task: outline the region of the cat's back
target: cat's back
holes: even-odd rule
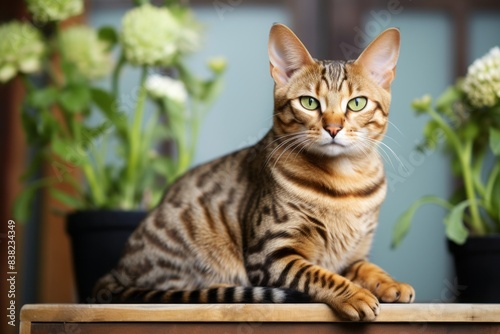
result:
[[[192,289],[206,287],[212,284],[228,284],[245,286],[249,284],[243,264],[243,247],[242,232],[238,217],[250,187],[255,186],[249,180],[250,166],[255,158],[254,147],[249,147],[224,156],[194,168],[181,177],[169,187],[160,203],[148,216],[130,238],[119,266],[122,272],[130,272],[131,268],[144,268],[144,263],[150,263],[145,267],[153,271],[150,275],[143,272],[127,275],[131,285],[140,286],[153,286],[164,289]],[[159,274],[160,271],[169,272],[169,277]],[[158,282],[159,277],[164,277]]]

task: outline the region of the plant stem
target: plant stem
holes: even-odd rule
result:
[[[466,141],[462,151],[461,151],[459,155],[459,159],[462,165],[462,171],[465,189],[467,198],[469,202],[469,208],[471,217],[470,226],[471,230],[477,235],[483,235],[487,232],[484,224],[480,215],[479,209],[479,205],[477,199],[474,188],[474,181],[472,176],[471,163],[473,142],[472,138]]]
[[[486,150],[485,149],[481,149],[480,153],[476,153],[476,160],[473,164],[471,171],[472,172],[475,189],[476,189],[480,196],[480,198],[484,198],[486,193],[486,188],[481,179],[481,174],[483,167],[484,160],[486,152]]]
[[[196,148],[198,143],[199,133],[200,128],[201,124],[201,118],[202,120],[204,114],[202,113],[195,113],[193,112],[191,117],[192,121],[191,126],[191,140],[190,153],[190,157],[191,161],[193,159],[196,152]],[[193,107],[194,110],[196,107],[196,102]]]
[[[428,113],[439,125],[444,132],[448,140],[452,145],[462,168],[462,175],[466,192],[466,196],[469,201],[471,218],[470,227],[473,232],[477,235],[483,235],[487,232],[480,215],[479,211],[479,207],[474,188],[474,181],[471,169],[472,160],[471,162],[472,152],[473,140],[467,140],[464,146],[454,131],[444,119],[433,109],[429,107]]]
[[[104,195],[102,194],[100,186],[97,181],[94,171],[89,164],[85,163],[82,164],[82,169],[84,173],[88,183],[90,189],[90,193],[91,193],[96,207],[100,207],[104,202]]]
[[[427,110],[429,115],[438,123],[440,127],[444,132],[444,133],[453,146],[455,150],[456,154],[460,156],[460,152],[462,151],[461,143],[458,137],[455,133],[454,131],[449,125],[434,109],[430,108]]]
[[[177,150],[178,156],[177,169],[173,179],[177,178],[187,170],[190,164],[191,157],[190,156],[190,149],[188,144],[187,135],[187,123],[185,118],[181,118],[172,125],[180,130],[174,130],[177,134]]]
[[[142,69],[139,92],[137,98],[137,102],[129,136],[129,147],[130,147],[128,160],[126,168],[126,179],[127,183],[126,188],[126,203],[125,201],[126,208],[132,208],[134,205],[135,188],[137,175],[137,167],[140,148],[142,119],[143,119],[146,96],[145,82],[147,74],[147,69],[144,65]]]
[[[119,98],[118,97],[119,87],[119,80],[121,72],[122,69],[126,61],[123,53],[121,53],[118,62],[115,67],[112,73],[112,93],[115,99]]]
[[[494,219],[492,219],[497,225],[500,229],[500,207],[497,207],[498,199],[494,195],[494,188],[498,178],[500,177],[500,163],[496,163],[490,173],[488,178],[486,187],[485,205],[486,209],[490,215]]]

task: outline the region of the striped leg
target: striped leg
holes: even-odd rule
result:
[[[261,279],[255,283],[271,286],[296,290],[310,295],[315,302],[321,302],[327,304],[342,317],[351,320],[374,320],[378,314],[380,309],[378,300],[370,291],[353,283],[341,275],[333,273],[319,266],[312,264],[300,256],[291,254],[276,261],[273,261],[269,267],[263,266],[250,266],[249,271],[249,275],[255,277],[259,276]]]
[[[381,301],[391,303],[395,302],[404,303],[410,303],[414,301],[415,295],[414,289],[408,284],[399,282],[395,280],[388,274],[379,267],[367,261],[361,260],[354,263],[347,271],[345,275],[346,278],[363,287],[369,290]]]

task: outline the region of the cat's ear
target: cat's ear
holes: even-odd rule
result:
[[[286,84],[294,72],[305,65],[313,64],[315,62],[305,47],[295,34],[287,27],[281,24],[274,24],[271,29],[268,46],[268,50],[270,62],[270,69],[271,75],[277,85],[282,85]]]
[[[367,69],[373,80],[386,90],[389,90],[391,83],[395,77],[396,65],[398,59],[400,46],[400,33],[398,29],[394,28],[389,28],[383,32],[374,40],[370,43],[358,58],[355,63],[360,65]]]

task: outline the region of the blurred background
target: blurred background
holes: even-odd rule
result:
[[[447,160],[439,153],[420,154],[415,148],[422,138],[423,119],[415,116],[410,106],[412,100],[427,93],[437,96],[458,77],[464,75],[469,64],[500,42],[500,2],[491,0],[418,0],[351,1],[343,0],[278,1],[250,0],[193,0],[188,2],[198,19],[203,23],[205,36],[201,50],[190,57],[188,62],[195,72],[204,73],[206,57],[223,56],[228,62],[223,92],[203,122],[195,160],[195,165],[254,143],[266,133],[271,123],[273,82],[269,74],[267,43],[269,30],[274,21],[289,25],[308,48],[313,57],[320,59],[354,59],[366,44],[387,27],[398,27],[401,31],[402,43],[396,78],[392,86],[391,122],[385,141],[384,156],[389,186],[387,198],[381,212],[379,226],[370,259],[399,279],[415,286],[418,302],[452,302],[458,289],[453,273],[452,261],[447,251],[442,220],[444,213],[440,208],[429,206],[419,211],[413,224],[411,232],[398,249],[390,249],[392,230],[396,220],[417,198],[428,193],[446,197],[451,191],[452,181]],[[17,226],[17,306],[38,302],[50,303],[73,302],[75,298],[74,281],[70,259],[69,244],[61,218],[53,217],[48,208],[51,202],[42,194],[33,208],[35,219],[22,226]],[[24,167],[28,153],[20,126],[17,111],[24,92],[17,81],[0,87],[0,99],[3,105],[0,114],[0,134],[1,226],[0,237],[2,276],[6,274],[6,221],[12,219],[11,208],[15,195],[21,190],[18,179]],[[105,24],[119,26],[122,15],[132,6],[129,0],[88,0],[83,20],[97,26]],[[1,3],[0,18],[2,22],[27,15],[21,2]],[[7,292],[2,290],[0,296],[3,306]],[[138,75],[131,69],[130,78]]]

